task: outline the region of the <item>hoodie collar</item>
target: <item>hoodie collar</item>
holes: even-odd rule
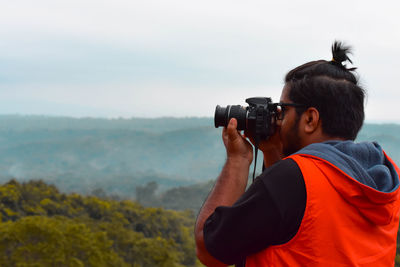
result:
[[[399,178],[394,166],[385,155],[381,147],[376,142],[367,142],[355,143],[352,141],[327,141],[325,142],[312,144],[302,149],[294,154],[307,154],[321,158],[331,163],[351,177],[363,184],[381,192],[388,193],[395,191],[399,185]]]

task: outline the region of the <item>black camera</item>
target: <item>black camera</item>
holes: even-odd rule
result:
[[[222,126],[227,126],[231,118],[236,118],[238,123],[237,130],[245,130],[251,137],[255,138],[256,142],[268,139],[268,137],[274,134],[277,109],[277,103],[272,103],[271,98],[265,97],[255,97],[246,99],[246,101],[249,105],[247,108],[239,105],[229,105],[226,107],[216,106],[214,118],[214,123],[216,128]]]

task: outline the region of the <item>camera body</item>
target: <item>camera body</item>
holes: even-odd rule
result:
[[[222,126],[226,127],[228,124],[231,118],[236,118],[238,123],[237,130],[245,130],[247,134],[254,138],[256,141],[266,140],[270,136],[274,134],[276,126],[275,122],[276,122],[277,103],[273,103],[270,97],[254,97],[246,99],[246,101],[249,105],[247,108],[239,105],[229,105],[226,107],[216,106],[214,118],[214,123],[216,128]]]

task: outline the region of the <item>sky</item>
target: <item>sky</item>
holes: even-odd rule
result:
[[[83,117],[186,117],[190,116],[213,117],[216,105],[245,104],[245,98],[259,96],[271,97],[275,102],[279,100],[285,74],[293,68],[308,61],[332,58],[330,47],[334,40],[341,40],[353,47],[352,60],[360,78],[360,84],[367,90],[366,109],[366,122],[400,123],[400,113],[396,108],[400,98],[398,79],[400,72],[400,19],[398,15],[400,2],[395,0],[370,1],[352,0],[323,1],[319,0],[291,1],[287,0],[273,1],[204,0],[200,1],[182,0],[95,0],[16,0],[10,1],[0,0],[0,114],[18,114]]]

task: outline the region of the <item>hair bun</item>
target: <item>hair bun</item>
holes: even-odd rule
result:
[[[335,41],[332,46],[331,51],[332,49],[332,54],[333,58],[332,61],[341,65],[343,64],[341,63],[347,60],[351,63],[352,63],[351,59],[349,58],[347,54],[351,54],[352,47],[344,45],[343,43],[339,41]]]

